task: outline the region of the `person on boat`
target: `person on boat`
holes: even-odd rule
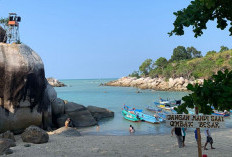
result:
[[[185,142],[184,144],[185,140],[186,132],[187,128],[181,128],[181,131],[183,139],[183,147],[185,147]]]
[[[181,128],[177,127],[174,127],[171,131],[172,136],[173,136],[173,132],[175,132],[175,133],[177,140],[179,148],[182,148],[183,146],[183,137],[181,133]]]
[[[130,133],[134,133],[135,131],[134,127],[131,125],[130,124],[129,131]]]
[[[205,132],[206,140],[205,147],[204,145],[204,150],[208,150],[206,147],[209,142],[211,146],[211,149],[216,149],[212,146],[213,142],[213,137],[212,139],[210,129],[206,128]]]

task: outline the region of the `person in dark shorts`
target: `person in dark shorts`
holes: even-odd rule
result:
[[[206,127],[205,134],[206,138],[206,142],[204,148],[204,150],[208,150],[206,147],[209,142],[211,146],[211,149],[216,149],[212,146],[213,142],[213,138],[211,136],[210,130],[207,128]]]
[[[185,147],[185,140],[186,132],[187,128],[181,128],[181,131],[183,139],[183,147]]]
[[[177,140],[179,148],[182,148],[183,146],[183,137],[181,132],[181,128],[175,127],[174,127],[171,132],[171,133],[173,137],[173,133],[174,131],[177,139]]]

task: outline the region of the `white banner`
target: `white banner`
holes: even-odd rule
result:
[[[166,115],[166,124],[167,126],[176,127],[193,128],[225,128],[224,118],[223,116],[209,115],[196,115],[178,114],[169,114],[171,115]]]

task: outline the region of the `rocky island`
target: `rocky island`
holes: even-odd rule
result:
[[[58,80],[52,77],[48,77],[50,78],[47,78],[48,83],[52,86],[55,87],[62,87],[67,86],[62,82],[61,82]]]
[[[183,77],[177,78],[170,78],[167,80],[164,78],[153,78],[147,77],[143,78],[129,77],[122,77],[120,79],[108,82],[102,85],[108,86],[112,86],[131,87],[135,87],[141,89],[149,89],[165,91],[187,91],[186,85],[187,86],[190,82],[190,84],[194,84],[199,83],[199,84],[203,83],[203,79],[192,80],[184,79]]]

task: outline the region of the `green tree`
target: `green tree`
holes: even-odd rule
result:
[[[213,50],[212,51],[208,51],[206,54],[206,56],[213,55],[211,54],[216,54],[217,52]]]
[[[222,52],[230,50],[229,49],[229,48],[225,46],[221,46],[220,48],[221,48],[219,52]]]
[[[130,77],[134,77],[139,78],[140,77],[139,72],[140,71],[135,71],[131,74],[129,74]]]
[[[201,51],[197,51],[197,49],[193,47],[187,47],[186,51],[187,51],[188,54],[191,54],[192,58],[201,58],[202,56]]]
[[[182,99],[185,102],[177,108],[174,109],[179,113],[188,113],[187,107],[190,108],[194,108],[194,107],[198,109],[200,113],[207,114],[211,114],[212,110],[211,106],[212,106],[217,110],[223,111],[232,109],[232,71],[225,70],[225,72],[220,71],[215,75],[213,75],[211,79],[206,80],[205,79],[203,84],[202,85],[196,84],[197,85],[188,84],[187,89],[192,91],[192,93],[182,98]]]
[[[151,70],[152,63],[152,59],[146,59],[139,68],[140,71],[142,75],[147,76],[148,75],[150,70]]]
[[[217,22],[217,28],[219,28],[223,30],[228,26],[227,21],[231,22],[230,23],[230,26],[229,31],[231,36],[232,34],[232,13],[231,15],[232,9],[232,1],[230,0],[193,0],[188,7],[183,9],[173,13],[176,17],[176,19],[173,24],[174,25],[174,29],[169,33],[168,33],[171,37],[173,34],[178,35],[183,35],[184,33],[184,27],[188,27],[192,26],[193,28],[194,36],[197,37],[202,35],[203,33],[202,29],[207,29],[206,25],[209,20],[213,21],[214,20],[218,21]]]
[[[8,27],[9,18],[0,18],[0,25],[4,28],[2,29],[6,29],[7,25]]]
[[[165,66],[166,66],[168,62],[166,58],[162,57],[161,57],[157,59],[153,65],[157,66],[157,67],[162,69],[162,71]]]
[[[190,53],[186,51],[185,47],[181,46],[179,46],[173,50],[173,55],[171,57],[171,61],[177,61],[181,60],[190,59],[191,58],[191,54]]]

